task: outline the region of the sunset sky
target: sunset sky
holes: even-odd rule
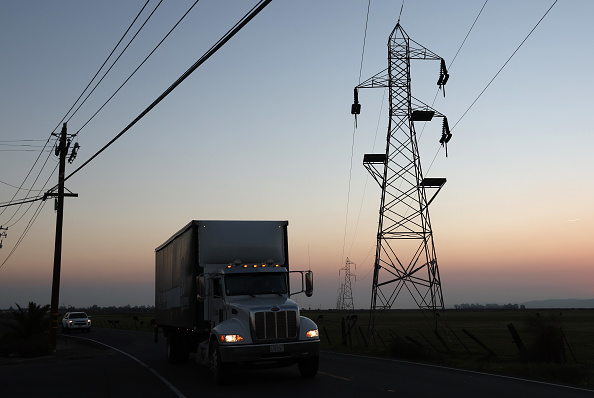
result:
[[[123,137],[67,181],[66,187],[80,196],[65,200],[60,306],[154,305],[154,249],[191,220],[288,220],[290,259],[292,269],[313,269],[315,277],[314,297],[295,297],[306,308],[335,308],[346,257],[356,264],[353,292],[355,308],[369,308],[380,196],[380,189],[362,165],[363,154],[384,151],[388,105],[383,89],[362,90],[358,96],[362,107],[356,131],[350,109],[361,66],[361,82],[387,67],[387,40],[399,17],[402,1],[371,1],[362,65],[361,61],[368,1],[301,1],[275,0],[238,34]],[[470,106],[547,11],[554,0],[488,1],[451,67],[445,96],[437,94],[438,61],[411,62],[413,95],[447,116],[453,135],[446,158],[440,147],[441,119],[417,127],[421,160],[426,177],[447,177],[447,183],[431,205],[430,212],[446,308],[461,303],[518,303],[555,298],[594,298],[594,183],[594,135],[589,121],[594,86],[593,1],[567,0],[558,2],[469,111]],[[37,195],[57,184],[56,155],[49,156],[54,140],[36,163],[43,146],[141,9],[146,1],[70,1],[0,1],[0,203]],[[99,114],[82,127],[192,5],[193,1],[164,1],[109,74],[67,124],[82,149],[65,173],[71,173],[117,134],[199,58],[257,2],[202,0]],[[0,307],[50,302],[56,216],[53,200],[0,209],[0,225],[7,229],[0,255]],[[485,2],[481,0],[418,0],[404,2],[400,24],[411,38],[444,58],[449,66]],[[411,300],[403,293],[394,308],[412,308]],[[152,0],[138,19],[143,21],[158,3]]]

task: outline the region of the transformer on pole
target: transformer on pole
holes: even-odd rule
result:
[[[345,271],[345,277],[344,281],[341,285],[339,291],[339,297],[337,301],[337,309],[342,310],[354,310],[354,304],[352,294],[352,290],[351,277],[357,277],[351,273],[351,266],[354,266],[356,269],[356,264],[350,261],[348,257],[347,258],[344,267],[339,270],[339,275],[341,271]]]
[[[420,309],[432,311],[437,328],[437,316],[445,311],[440,279],[428,207],[445,183],[446,178],[424,178],[418,148],[414,121],[428,122],[434,117],[443,117],[442,135],[439,143],[446,147],[451,137],[446,117],[431,107],[416,99],[411,94],[410,61],[414,59],[433,60],[441,61],[438,85],[442,90],[449,77],[444,60],[409,37],[398,22],[388,39],[388,68],[377,74],[355,87],[355,100],[351,111],[355,116],[360,113],[361,106],[358,101],[358,88],[387,88],[389,92],[389,102],[390,110],[385,152],[380,154],[364,154],[363,164],[381,188],[381,197],[370,311],[370,329],[373,333],[376,309],[391,309],[401,291],[408,291]]]

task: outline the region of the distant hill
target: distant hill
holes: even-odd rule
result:
[[[548,300],[540,300],[523,303],[524,306],[529,309],[531,308],[535,309],[542,308],[594,308],[594,299],[552,299]]]

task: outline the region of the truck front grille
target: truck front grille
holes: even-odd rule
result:
[[[296,311],[277,311],[275,312],[259,312],[255,313],[255,331],[256,339],[261,340],[272,340],[293,338],[297,337],[297,332]]]

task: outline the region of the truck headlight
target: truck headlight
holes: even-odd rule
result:
[[[319,337],[319,334],[318,329],[314,329],[306,332],[306,337],[311,338],[315,338]]]
[[[244,339],[241,335],[233,334],[229,334],[225,335],[220,335],[219,338],[220,342],[230,343],[234,343],[243,341]]]

